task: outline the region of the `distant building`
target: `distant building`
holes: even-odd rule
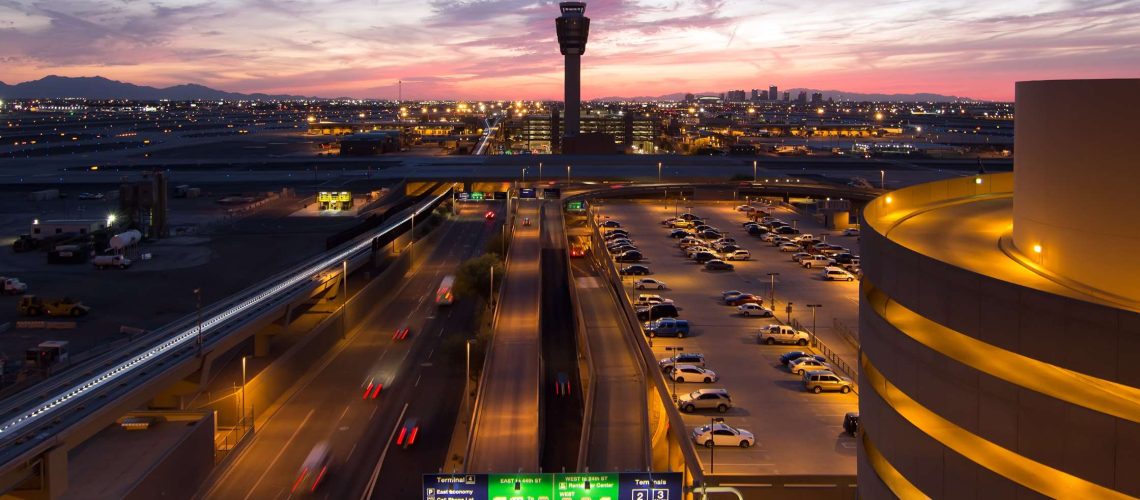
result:
[[[746,95],[744,90],[731,90],[726,93],[726,102],[746,102]]]
[[[811,94],[811,103],[814,104],[822,104],[823,102],[823,94],[818,92],[816,92]]]
[[[687,102],[693,102],[696,98],[694,94],[692,93],[686,93],[684,97],[684,101]]]
[[[785,102],[789,102],[790,100],[790,92],[784,92],[783,95],[783,101]]]
[[[751,101],[756,101],[760,99],[759,89],[751,89],[751,93],[750,98]]]
[[[770,101],[771,100],[777,100],[778,90],[777,86],[773,85],[772,84],[769,88],[768,93]]]
[[[767,92],[766,90],[761,92],[761,95],[760,100],[766,101],[770,100],[768,90]]]
[[[339,142],[341,156],[367,156],[401,151],[402,145],[402,135],[399,131],[385,130],[354,134],[343,137]]]
[[[591,112],[580,117],[581,134],[605,134],[612,137],[616,149],[631,152],[653,152],[656,145],[656,139],[664,132],[660,118],[652,114],[648,115],[641,113],[605,113]],[[559,137],[558,131],[564,124],[564,118],[555,114],[553,121],[551,115],[530,114],[523,117],[506,121],[503,126],[504,138],[512,150],[539,153],[547,153],[557,150],[557,145],[552,143],[552,139]]]
[[[806,104],[807,102],[807,95],[806,91],[800,91],[797,98],[796,102],[800,104]]]

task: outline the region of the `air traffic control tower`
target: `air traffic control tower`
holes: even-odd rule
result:
[[[588,35],[590,19],[584,16],[586,2],[561,2],[559,6],[562,15],[556,19],[556,31],[561,53],[565,56],[565,79],[564,86],[565,118],[564,137],[570,138],[578,136],[580,121],[580,74],[581,56],[585,51]]]

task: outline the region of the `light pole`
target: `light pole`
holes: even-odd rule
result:
[[[521,183],[525,183],[525,178],[527,170],[526,166],[521,169],[521,177],[522,175]],[[520,187],[521,189],[521,184]]]
[[[753,162],[753,170],[754,176],[753,183],[757,182],[757,162],[755,159]]]
[[[880,188],[885,190],[885,170],[880,170],[881,178]]]
[[[247,380],[247,360],[248,356],[242,356],[242,375],[241,398],[241,415],[240,420],[244,427],[244,419],[246,412],[246,396],[245,392]]]
[[[494,298],[494,265],[492,264],[489,268],[490,272],[489,301],[491,308],[492,315],[494,313],[495,303]]]
[[[201,356],[204,342],[202,327],[201,310],[201,288],[195,288],[193,292],[196,298],[196,310],[197,326],[198,324],[196,341],[198,353],[198,356]]]
[[[539,170],[539,183],[543,182],[542,181],[543,173],[542,175],[543,169],[543,163],[539,162],[538,166]]]
[[[467,424],[468,438],[470,438],[472,419],[470,404],[470,383],[471,379],[470,374],[470,358],[471,346],[475,339],[469,339],[465,342],[466,350],[466,372],[464,398],[464,411],[467,418]]]
[[[781,274],[777,272],[770,272],[766,274],[770,277],[770,307],[774,312],[775,308],[774,290],[775,288],[775,278]]]
[[[662,180],[662,162],[658,162],[657,164],[658,174],[658,182],[660,183]]]
[[[567,183],[570,183],[571,177],[571,165],[567,165],[566,169],[567,173]]]
[[[677,346],[673,347],[667,346],[665,350],[672,353],[673,359],[673,370],[677,367],[678,363],[677,358],[684,349],[685,348]],[[672,395],[675,405],[678,401],[676,390],[676,377],[672,374],[669,375],[672,380]],[[650,309],[652,312],[652,307]]]
[[[822,304],[806,304],[807,307],[811,308],[812,312],[812,329],[811,333],[812,337],[812,344],[813,346],[817,345],[816,332],[816,309],[822,307]]]
[[[341,316],[342,338],[346,337],[346,332],[347,328],[346,325],[347,303],[348,298],[347,277],[347,259],[342,262],[342,281],[343,295]]]

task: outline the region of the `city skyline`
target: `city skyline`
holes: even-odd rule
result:
[[[5,83],[12,84],[54,74],[66,76],[101,76],[152,87],[196,83],[233,92],[310,95],[321,97],[395,98],[402,79],[404,99],[453,98],[558,100],[562,83],[561,62],[553,32],[557,2],[430,2],[422,4],[373,0],[308,5],[252,0],[220,5],[157,1],[143,5],[114,2],[12,2],[0,6],[0,43],[8,49],[0,64]],[[583,66],[583,99],[764,88],[769,84],[870,93],[935,93],[990,100],[1012,100],[1014,80],[1127,77],[1140,65],[1140,4],[1132,2],[1013,2],[979,5],[975,2],[895,2],[870,10],[854,2],[774,4],[706,0],[693,2],[589,1],[589,16],[595,20]]]

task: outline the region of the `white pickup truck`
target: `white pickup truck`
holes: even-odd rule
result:
[[[810,340],[810,335],[804,331],[798,331],[789,326],[775,324],[771,324],[761,329],[757,337],[757,342],[763,344],[774,344],[778,343],[787,344],[793,344],[801,346],[806,346]]]

